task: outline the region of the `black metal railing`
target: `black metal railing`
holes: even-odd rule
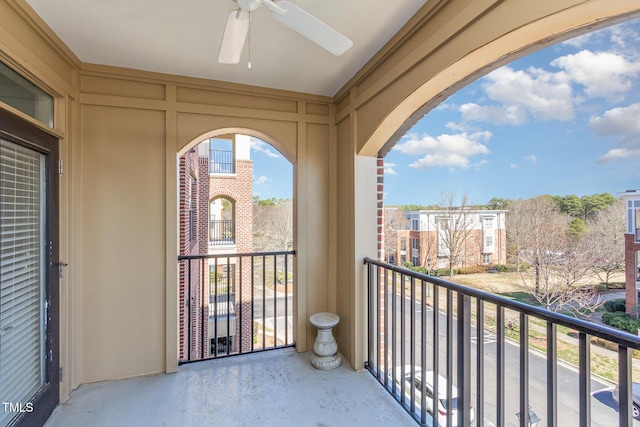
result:
[[[209,242],[210,246],[216,246],[231,245],[235,244],[235,220],[210,220],[210,227]]]
[[[540,419],[548,426],[577,425],[610,425],[615,418],[621,426],[632,426],[632,351],[640,349],[639,337],[496,295],[487,293],[367,258],[365,262],[368,280],[368,353],[366,367],[375,377],[421,425],[502,426],[513,424],[528,427]],[[592,371],[592,359],[606,366],[606,355],[612,355],[613,377],[607,381]],[[592,397],[592,392],[611,393],[616,380],[619,387],[619,410],[609,393],[609,407]],[[592,340],[609,343],[615,351],[591,348]],[[565,363],[557,364],[560,356],[575,367],[568,369]]]
[[[294,346],[292,327],[294,280],[292,269],[295,251],[276,252],[178,256],[181,286],[180,347],[180,363],[188,362]]]
[[[211,174],[235,174],[235,164],[234,151],[228,150],[217,150],[213,149],[215,150],[210,150],[209,167]]]

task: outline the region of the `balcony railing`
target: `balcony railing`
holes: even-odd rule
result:
[[[209,242],[210,246],[218,246],[231,245],[235,244],[235,220],[210,220],[210,231]]]
[[[213,149],[215,150],[210,150],[210,159],[209,157],[210,173],[213,174],[235,174],[235,166],[234,151],[228,150],[217,150]]]
[[[181,284],[184,294],[181,298],[181,336],[180,363],[293,346],[292,326],[294,277],[292,271],[294,251],[276,252],[182,256],[178,256]]]
[[[367,368],[392,396],[422,425],[436,426],[503,425],[515,424],[528,427],[540,417],[546,426],[577,425],[610,425],[615,416],[621,426],[632,426],[631,386],[632,382],[632,350],[640,349],[640,338],[635,336],[499,296],[486,293],[371,259],[364,259],[368,272],[368,353]],[[591,371],[592,358],[603,356],[591,350],[591,341],[594,337],[615,346],[613,365],[619,386],[619,408],[616,416],[611,407],[606,407],[607,414],[592,413],[592,385],[600,381]],[[576,336],[574,352],[576,369],[568,369],[557,361],[560,353],[569,353],[568,345],[557,336],[569,330]]]

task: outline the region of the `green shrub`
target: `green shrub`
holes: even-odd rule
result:
[[[410,267],[411,270],[418,273],[425,274],[425,275],[428,274],[428,271],[426,267],[418,266],[414,267]]]
[[[477,266],[463,267],[458,269],[458,274],[472,274],[485,273],[488,271],[489,267],[488,265],[479,265]]]
[[[625,312],[626,310],[626,300],[624,299],[615,299],[617,300],[612,300],[604,302],[604,308],[605,308],[607,312]]]
[[[499,264],[491,266],[491,268],[500,273],[509,273],[516,272],[518,271],[517,264]],[[525,263],[520,263],[520,271],[526,271],[529,267],[529,265]]]
[[[443,269],[438,269],[433,271],[432,274],[433,276],[442,277],[448,277],[450,274],[450,270],[447,268]],[[454,275],[458,273],[458,269],[454,269],[453,272]]]
[[[608,313],[603,313],[602,318],[603,323],[614,327],[620,329],[625,330],[635,335],[637,335],[640,325],[640,321],[629,315],[625,313],[621,312],[606,312]]]

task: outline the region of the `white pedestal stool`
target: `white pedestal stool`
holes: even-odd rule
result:
[[[325,312],[310,315],[310,321],[313,326],[317,328],[317,336],[313,346],[314,353],[311,357],[311,363],[314,368],[321,370],[331,370],[337,368],[342,362],[341,358],[337,353],[338,347],[331,330],[339,323],[340,317],[336,314]]]

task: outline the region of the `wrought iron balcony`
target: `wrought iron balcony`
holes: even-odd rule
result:
[[[216,246],[235,245],[235,220],[211,220],[210,223],[209,246]]]
[[[209,164],[210,174],[233,174],[236,172],[235,167],[235,155],[234,151],[228,150],[218,150],[212,149],[210,151]]]
[[[292,320],[293,310],[293,284],[292,263],[293,251],[185,256],[179,257],[182,286],[185,290],[181,330],[183,346],[181,350],[181,363],[293,346]]]
[[[546,426],[578,425],[583,426],[599,425],[610,426],[616,418],[620,426],[632,426],[632,350],[640,350],[640,338],[602,326],[459,285],[367,258],[368,280],[368,352],[367,369],[419,424],[432,426],[507,425],[531,426],[541,419]],[[601,362],[604,350],[592,345],[592,339],[608,343],[617,349],[610,352],[612,365],[617,366],[612,382],[592,373],[592,361]],[[612,404],[608,406],[596,401],[595,394],[606,389]],[[571,369],[557,358],[573,353],[576,358]],[[619,386],[619,409],[613,400],[611,391],[617,382]],[[576,338],[572,344],[558,336],[570,330]]]

